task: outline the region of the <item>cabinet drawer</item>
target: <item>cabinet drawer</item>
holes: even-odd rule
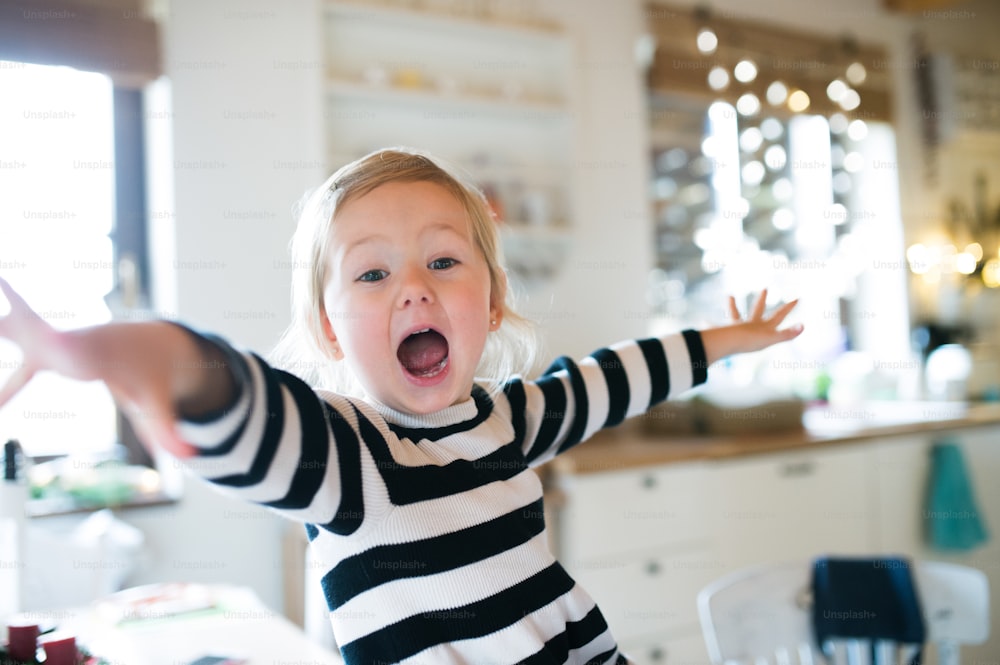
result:
[[[661,634],[644,639],[637,639],[625,641],[619,644],[620,651],[626,655],[638,665],[706,665],[710,662],[703,638],[699,630],[693,627],[691,631],[675,636],[665,636]]]
[[[706,469],[703,463],[658,466],[635,470],[609,472],[563,477],[561,486],[567,500],[561,516],[561,551],[564,559],[579,561],[651,549],[665,545],[701,540],[707,537],[707,526],[703,518]]]
[[[720,576],[721,562],[714,560],[708,552],[694,552],[683,555],[636,556],[615,561],[608,559],[582,564],[571,572],[577,580],[594,598],[616,636],[623,638],[645,635],[663,635],[667,630],[683,626],[698,625],[696,595],[710,581]]]
[[[844,446],[833,449],[762,456],[758,459],[736,460],[719,463],[717,471],[713,476],[714,487],[711,520],[719,549],[734,569],[765,562],[805,559],[821,554],[860,554],[871,551],[874,546],[875,498],[871,479],[871,456],[867,446]]]

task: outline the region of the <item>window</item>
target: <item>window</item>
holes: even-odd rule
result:
[[[6,100],[0,113],[0,265],[3,275],[49,323],[60,330],[108,322],[141,299],[145,270],[145,208],[143,181],[141,92],[117,89],[106,75],[67,68],[0,60],[0,95]],[[121,422],[109,392],[101,383],[81,383],[41,373],[0,414],[0,436],[19,439],[27,455],[40,461],[71,454],[73,462],[60,468],[61,479],[74,474],[76,483],[92,483],[121,465],[107,465],[111,460],[149,465],[150,461]],[[0,375],[4,380],[19,366],[19,353],[5,342],[0,349]],[[148,489],[155,483],[155,474],[141,476]],[[87,490],[100,502],[101,491]],[[120,493],[106,499],[123,499]]]
[[[857,351],[850,361],[894,367],[909,353],[905,277],[901,270],[890,270],[903,248],[896,179],[894,134],[889,124],[803,114],[790,116],[762,111],[746,113],[721,100],[705,106],[659,93],[651,96],[651,119],[654,139],[652,192],[657,265],[650,279],[649,300],[658,314],[669,320],[699,325],[722,322],[725,299],[730,294],[748,299],[765,287],[774,301],[803,297],[794,318],[805,322],[810,334],[773,353],[795,360],[769,362],[754,358],[732,360],[744,378],[814,398],[835,361],[849,351]]]
[[[650,276],[648,296],[658,320],[656,329],[717,324],[728,319],[726,295],[747,298],[767,287],[770,303],[801,297],[792,318],[805,323],[807,332],[789,344],[725,361],[732,383],[744,388],[752,382],[809,398],[895,397],[904,391],[912,367],[898,182],[898,166],[890,109],[891,92],[884,47],[739,18],[731,13],[669,6],[658,1],[647,5],[649,37],[640,43],[646,63],[652,144],[652,194],[657,267]]]

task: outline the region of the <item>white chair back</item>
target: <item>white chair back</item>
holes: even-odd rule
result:
[[[811,620],[811,565],[806,562],[790,562],[755,567],[735,572],[706,586],[698,596],[699,615],[709,656],[715,665],[872,665],[874,650],[874,665],[894,665],[908,662],[916,649],[882,640],[873,648],[864,640],[845,640],[825,644],[822,652],[816,647]],[[936,646],[940,665],[958,665],[958,645],[985,642],[989,632],[989,599],[988,580],[981,571],[961,565],[921,561],[913,567],[915,580],[924,615],[928,642]]]

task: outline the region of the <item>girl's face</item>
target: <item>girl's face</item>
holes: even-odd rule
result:
[[[491,285],[487,263],[471,237],[469,216],[454,194],[434,182],[389,182],[349,202],[337,211],[331,232],[327,283],[324,291],[325,331],[334,348],[335,357],[347,363],[367,393],[378,401],[400,412],[429,414],[468,398],[488,333],[500,325],[500,311],[491,304]]]

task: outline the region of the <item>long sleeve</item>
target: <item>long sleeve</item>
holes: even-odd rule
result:
[[[198,422],[185,421],[179,424],[180,435],[198,449],[198,456],[185,462],[191,469],[232,496],[276,509],[292,519],[322,525],[335,532],[345,534],[357,529],[362,518],[360,443],[357,408],[349,399],[335,395],[320,395],[295,376],[272,367],[254,354],[238,352],[220,339],[211,339],[224,351],[239,388],[238,397],[230,409]]]
[[[643,413],[653,406],[707,381],[707,361],[700,334],[692,329],[662,337],[624,341],[596,351],[579,362],[563,357],[554,362],[538,380],[531,382],[510,382],[506,388],[515,428],[519,433],[526,459],[534,467],[571,448],[601,429],[614,426],[626,419]]]

